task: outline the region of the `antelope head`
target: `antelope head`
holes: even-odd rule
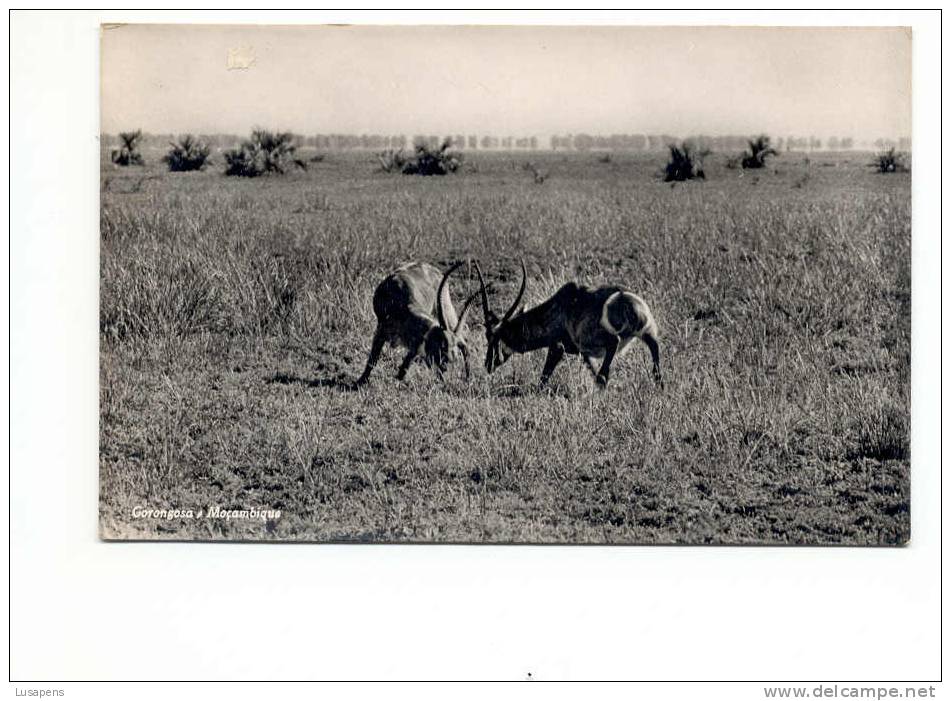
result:
[[[446,372],[450,362],[454,362],[460,354],[463,359],[466,379],[469,380],[470,372],[467,342],[462,332],[465,317],[478,292],[471,295],[465,302],[454,327],[450,326],[446,317],[443,302],[444,289],[450,276],[462,263],[458,262],[445,272],[436,293],[436,312],[438,325],[431,328],[424,338],[422,352],[425,364],[440,375]]]
[[[479,265],[475,263],[476,272],[479,278],[482,303],[485,321],[485,328],[487,347],[485,362],[486,372],[491,373],[507,361],[514,351],[504,340],[506,328],[518,308],[526,289],[527,275],[523,259],[520,261],[522,272],[522,280],[520,288],[515,300],[500,320],[492,311],[489,306],[485,283]]]

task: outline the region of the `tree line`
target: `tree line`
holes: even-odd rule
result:
[[[554,135],[546,138],[534,136],[525,137],[465,134],[445,135],[419,134],[412,135],[362,134],[292,134],[295,146],[323,151],[406,149],[422,146],[428,149],[435,149],[448,142],[450,148],[457,150],[517,150],[536,151],[542,149],[557,151],[665,151],[673,143],[686,143],[699,151],[728,152],[740,151],[747,146],[749,135],[723,135],[719,136],[697,135],[684,138],[666,134],[624,134],[594,135],[585,133]],[[778,151],[850,150],[857,147],[909,151],[911,147],[910,138],[880,138],[872,142],[857,142],[850,136],[822,138],[814,136],[788,136],[775,137],[772,142]],[[202,142],[215,149],[231,148],[241,143],[242,137],[230,134],[206,134],[199,137]],[[142,143],[166,144],[177,139],[175,134],[142,134]],[[120,145],[118,135],[102,135],[106,145]]]

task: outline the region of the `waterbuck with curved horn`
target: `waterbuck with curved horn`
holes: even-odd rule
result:
[[[654,381],[662,387],[657,325],[645,301],[622,286],[587,287],[570,282],[562,286],[549,299],[530,309],[523,308],[516,314],[526,289],[527,273],[522,260],[522,281],[517,297],[501,319],[490,311],[485,283],[479,265],[475,264],[480,283],[482,303],[485,318],[487,346],[485,368],[490,373],[503,364],[514,353],[524,353],[547,347],[548,352],[541,378],[543,387],[565,354],[580,354],[601,389],[607,385],[613,360],[627,349],[632,338],[640,338],[647,346],[652,356]],[[600,369],[595,366],[594,358],[603,358]]]
[[[402,266],[386,277],[376,288],[373,299],[373,309],[378,321],[365,371],[356,382],[358,386],[366,384],[387,342],[394,346],[402,346],[408,350],[399,369],[397,379],[403,380],[413,360],[421,355],[426,365],[434,369],[440,378],[450,362],[462,354],[467,380],[469,376],[469,368],[464,321],[467,312],[478,292],[469,297],[457,318],[450,296],[447,282],[450,276],[463,263],[457,262],[444,273],[427,263],[410,263]]]

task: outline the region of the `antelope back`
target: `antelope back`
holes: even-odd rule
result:
[[[374,312],[380,320],[400,321],[413,312],[435,318],[436,298],[437,289],[443,274],[434,267],[425,263],[408,263],[395,270],[378,285],[374,298]]]

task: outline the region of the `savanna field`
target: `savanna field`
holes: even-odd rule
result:
[[[909,464],[911,174],[876,174],[867,153],[784,153],[758,172],[726,168],[727,154],[714,154],[705,162],[707,179],[671,186],[658,178],[666,154],[508,154],[468,153],[462,171],[440,178],[381,173],[372,153],[331,153],[305,171],[255,178],[224,177],[220,160],[203,172],[170,173],[159,160],[164,150],[145,150],[146,166],[114,167],[104,153],[102,171],[100,343],[100,527],[103,538],[341,541],[588,543],[900,544],[910,537]],[[376,284],[402,261],[426,261],[444,269],[455,260],[478,260],[486,274],[493,306],[501,313],[515,298],[523,257],[529,274],[525,302],[535,305],[568,281],[625,284],[648,302],[660,327],[665,388],[653,385],[647,348],[637,342],[613,366],[610,385],[599,392],[579,357],[567,357],[545,391],[537,388],[545,352],[516,356],[491,376],[485,374],[482,312],[477,304],[469,314],[472,379],[453,366],[444,385],[420,363],[401,384],[394,379],[403,350],[387,348],[368,388],[350,388],[365,364],[375,323],[371,300]],[[133,518],[135,509],[280,509],[280,518],[257,520]],[[465,265],[450,281],[455,307],[479,286]],[[549,176],[540,184],[521,166],[528,158]]]

